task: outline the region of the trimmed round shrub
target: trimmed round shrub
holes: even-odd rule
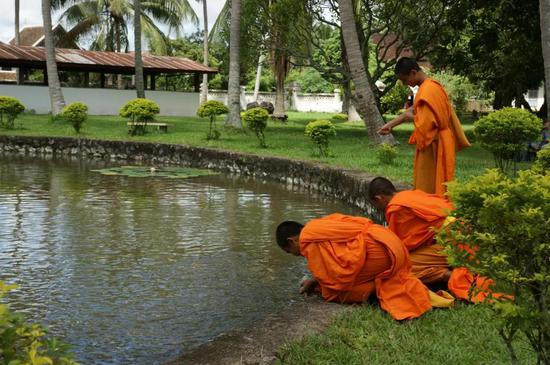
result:
[[[197,115],[202,118],[209,118],[210,125],[208,134],[207,135],[207,140],[215,140],[219,138],[220,132],[216,128],[215,121],[217,116],[229,113],[229,110],[227,106],[221,102],[212,100],[213,101],[208,101],[201,104],[197,111]]]
[[[76,132],[79,133],[83,123],[87,120],[87,116],[88,108],[84,103],[78,102],[74,102],[64,108],[62,112],[62,117],[71,124]]]
[[[348,119],[348,115],[343,113],[338,113],[340,114],[336,114],[331,117],[331,121],[338,122],[346,122]]]
[[[484,116],[474,123],[474,131],[476,140],[480,142],[482,147],[488,150],[493,154],[497,166],[501,171],[505,172],[509,170],[511,166],[515,166],[515,162],[518,158],[521,152],[526,150],[529,142],[538,140],[540,137],[541,121],[534,115],[526,110],[513,108],[505,108]]]
[[[158,104],[154,101],[147,99],[137,98],[127,102],[120,110],[120,116],[127,118],[129,118],[134,122],[145,122],[154,120],[156,114],[160,113],[160,108]]]
[[[397,157],[398,151],[396,147],[391,145],[387,143],[382,143],[377,149],[377,157],[379,162],[384,165],[393,164],[396,157]]]
[[[305,135],[309,137],[314,143],[317,147],[321,157],[326,157],[330,156],[329,143],[329,138],[336,135],[336,129],[334,125],[331,121],[327,120],[317,120],[311,122],[306,125],[305,131]]]
[[[242,118],[246,126],[254,132],[259,141],[262,148],[266,148],[265,138],[264,131],[267,125],[267,121],[269,117],[268,112],[264,108],[258,107],[247,110],[247,111],[242,114]]]
[[[230,112],[227,106],[221,102],[212,100],[202,103],[197,111],[197,115],[202,118],[208,118],[212,116],[222,115]]]
[[[543,173],[545,172],[549,172],[550,170],[550,145],[547,145],[547,146],[539,151],[538,152],[536,156],[536,160],[534,164],[533,165],[533,169],[537,172]]]
[[[119,114],[122,117],[131,119],[132,127],[130,130],[131,135],[144,134],[146,129],[147,122],[154,121],[155,115],[160,112],[160,108],[158,104],[152,100],[140,98],[136,98],[127,102],[120,110]]]
[[[18,115],[24,111],[25,109],[24,105],[17,99],[9,96],[0,96],[0,126],[10,129],[14,129],[14,122]]]

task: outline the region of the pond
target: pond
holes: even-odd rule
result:
[[[0,279],[20,286],[8,298],[13,309],[23,312],[29,320],[45,324],[52,333],[72,345],[76,360],[83,364],[160,364],[233,329],[242,329],[303,299],[297,293],[298,282],[307,272],[304,260],[286,254],[274,243],[273,232],[279,222],[288,219],[303,221],[336,211],[351,214],[359,212],[333,199],[298,189],[288,189],[276,183],[220,174],[189,179],[138,178],[102,175],[90,170],[107,166],[98,162],[35,158],[3,155],[0,159]]]

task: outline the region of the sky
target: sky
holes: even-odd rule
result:
[[[0,41],[6,42],[13,38],[14,32],[14,0],[0,0],[1,7],[0,16]],[[27,26],[42,25],[41,6],[41,0],[20,0],[20,24],[21,28]],[[210,29],[222,8],[226,0],[208,0],[208,8],[209,27]],[[199,18],[200,22],[200,27],[202,30],[202,3],[195,0],[188,0]],[[198,29],[193,24],[184,25],[184,33],[192,33]],[[55,13],[52,17],[54,25],[57,21],[59,13]]]

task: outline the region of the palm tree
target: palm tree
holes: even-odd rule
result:
[[[44,33],[45,43],[46,63],[47,74],[52,114],[56,116],[60,114],[65,104],[59,80],[55,55],[55,51],[53,38],[50,0],[42,0],[42,12]]]
[[[141,0],[134,0],[134,33],[135,41],[134,39],[135,47],[134,45],[135,65],[135,74],[136,92],[138,98],[145,98],[144,83],[143,65],[142,52],[141,39],[142,35],[141,30]]]
[[[14,35],[14,43],[17,47],[20,43],[20,39],[19,41],[20,35],[20,0],[15,0],[14,6],[15,8],[15,14],[14,24],[15,28]]]
[[[65,9],[60,17],[60,21],[64,21],[70,28],[65,38],[76,40],[81,37],[91,37],[93,41],[90,48],[94,50],[120,51],[127,51],[129,47],[128,32],[128,25],[134,17],[134,10],[135,2],[131,0],[53,0],[54,9]],[[168,26],[169,32],[174,31],[178,34],[182,29],[183,19],[189,19],[197,24],[197,17],[187,0],[148,0],[141,3],[141,26],[144,36],[149,42],[153,42],[160,47],[160,51],[166,53],[167,37],[156,24],[163,24]]]
[[[208,28],[207,5],[207,0],[202,0],[203,8],[204,33],[203,37],[203,64],[208,67],[208,51],[209,53],[208,44]],[[208,75],[203,73],[203,78],[201,94],[201,103],[207,101],[208,91]]]
[[[228,95],[228,106],[230,110],[226,121],[226,125],[231,127],[242,128],[242,124],[240,116],[240,86],[239,82],[240,76],[240,9],[241,4],[240,0],[231,0],[231,7],[230,39],[229,52],[229,57],[230,55],[229,66]]]
[[[356,21],[354,11],[353,0],[338,0],[342,33],[352,80],[355,86],[355,95],[357,110],[359,114],[364,121],[370,138],[377,143],[386,142],[393,142],[393,136],[386,137],[380,136],[377,132],[385,123],[377,106],[375,98],[369,82],[362,55],[358,37]]]
[[[14,6],[15,8],[15,14],[14,24],[15,28],[14,33],[14,45],[19,46],[20,44],[20,0],[15,0]],[[16,83],[19,84],[20,82],[20,69],[16,67]]]
[[[547,120],[550,120],[550,0],[540,0],[539,3],[540,21],[541,33],[542,49],[544,61],[545,79],[545,94],[547,109],[547,114],[546,116]]]

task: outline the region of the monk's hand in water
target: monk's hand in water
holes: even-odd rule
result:
[[[314,279],[306,279],[301,283],[300,288],[299,290],[300,294],[310,294],[313,292],[317,285],[318,284],[316,280]]]

